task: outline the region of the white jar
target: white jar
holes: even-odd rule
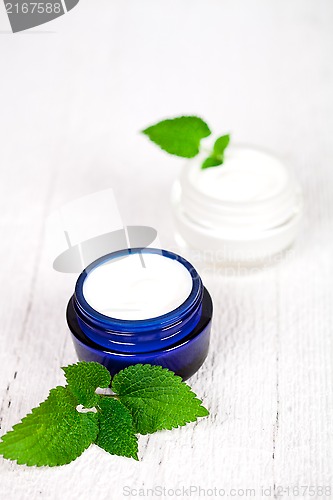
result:
[[[226,151],[223,165],[206,169],[201,169],[202,156],[187,162],[173,187],[172,200],[176,230],[176,240],[182,246],[209,253],[209,258],[219,262],[246,264],[265,260],[282,253],[292,244],[296,236],[302,212],[302,201],[301,190],[293,175],[280,160],[263,151],[244,146],[230,146]]]

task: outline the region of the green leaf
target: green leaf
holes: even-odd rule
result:
[[[159,366],[143,365],[135,365],[121,371],[114,377],[112,389],[119,394],[110,396],[95,394],[96,387],[109,387],[110,379],[109,372],[100,364],[92,362],[81,362],[64,368],[68,385],[64,387],[57,387],[51,390],[48,398],[17,424],[13,426],[13,430],[2,436],[0,444],[0,454],[11,460],[16,460],[18,464],[45,466],[63,465],[69,463],[82,454],[91,443],[95,443],[109,453],[138,459],[138,445],[136,431],[143,434],[184,425],[208,414],[201,402],[186,384],[172,372]],[[86,408],[79,412],[79,405],[91,408],[94,404],[94,411],[90,411]]]
[[[203,162],[201,166],[202,169],[204,169],[221,165],[223,162],[223,160],[222,159],[211,156],[208,156]]]
[[[194,116],[183,116],[172,119],[167,119],[149,127],[143,131],[150,139],[168,153],[179,156],[189,158],[196,156],[199,152],[200,140],[209,136],[211,132],[208,126],[201,118]]]
[[[62,368],[65,374],[68,385],[68,387],[77,399],[79,404],[82,404],[84,407],[89,408],[93,407],[99,402],[99,395],[95,394],[96,387],[107,388],[110,384],[111,379],[109,371],[102,365],[96,362],[89,362],[81,361],[81,362],[67,366]]]
[[[130,457],[138,460],[138,443],[137,438],[134,432],[132,417],[127,408],[121,403],[114,398],[102,397],[99,403],[99,423],[100,429],[95,443],[109,453],[115,455]]]
[[[98,431],[98,418],[96,413],[79,413],[76,409],[77,402],[75,398],[67,388],[58,386],[50,391],[48,398],[17,424],[13,426],[13,430],[4,435],[0,444],[0,452],[6,459],[15,460],[20,464],[43,466],[54,466],[67,464],[76,459],[96,438]]]
[[[118,373],[113,379],[112,388],[118,395],[120,401],[128,408],[132,415],[135,431],[142,434],[152,433],[158,430],[174,428],[196,420],[197,418],[208,415],[208,411],[202,406],[201,402],[191,390],[189,386],[182,381],[181,377],[177,376],[172,372],[159,366],[144,365],[138,364],[127,368]]]
[[[230,139],[230,135],[228,134],[229,135],[224,135],[220,137],[215,141],[213,149],[214,155],[218,157],[219,156],[223,157],[224,152],[228,145],[229,145]]]
[[[224,152],[230,141],[230,135],[225,135],[220,137],[215,141],[211,155],[204,160],[201,166],[202,169],[219,166],[219,165],[223,164],[224,160]]]

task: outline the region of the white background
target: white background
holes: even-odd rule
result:
[[[147,224],[157,228],[164,248],[175,248],[169,204],[170,187],[183,162],[162,153],[137,132],[158,119],[185,113],[202,115],[217,133],[231,132],[234,141],[263,146],[282,156],[289,163],[303,185],[306,207],[303,229],[292,256],[279,265],[254,274],[233,277],[203,270],[203,278],[214,299],[215,311],[211,350],[205,366],[189,382],[211,411],[211,417],[181,429],[140,438],[140,462],[112,456],[93,446],[69,466],[51,469],[26,468],[0,459],[0,499],[123,498],[123,488],[200,486],[206,488],[257,488],[256,498],[261,498],[259,487],[270,488],[277,499],[278,486],[319,486],[332,484],[333,398],[332,347],[333,307],[332,274],[333,160],[333,3],[329,0],[167,0],[81,0],[78,6],[62,18],[25,33],[11,34],[2,8],[0,42],[0,100],[1,104],[0,159],[0,256],[1,260],[0,313],[1,350],[0,355],[1,434],[47,396],[49,388],[64,382],[60,367],[76,360],[65,322],[65,308],[76,278],[54,273],[48,263],[45,248],[45,218],[59,204],[106,187],[113,187],[126,224]]]

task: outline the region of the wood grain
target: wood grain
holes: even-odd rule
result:
[[[200,113],[217,132],[231,131],[235,141],[255,144],[275,151],[289,163],[303,186],[306,207],[302,231],[296,245],[283,262],[256,272],[234,272],[208,269],[203,262],[195,261],[214,300],[214,322],[210,354],[203,368],[188,382],[211,410],[211,417],[181,429],[140,438],[140,462],[111,456],[93,446],[71,465],[59,468],[28,468],[0,459],[0,498],[5,500],[78,498],[121,499],[128,488],[183,487],[255,489],[255,495],[237,493],[239,498],[262,498],[261,486],[269,490],[265,498],[278,498],[279,487],[332,485],[333,395],[332,351],[333,199],[333,63],[333,4],[328,0],[236,1],[226,0],[159,0],[101,0],[96,4],[83,0],[72,12],[31,34],[1,34],[1,179],[0,190],[1,268],[0,311],[2,347],[0,351],[1,434],[47,396],[49,388],[64,382],[60,367],[76,360],[65,323],[65,308],[77,277],[57,274],[51,269],[46,251],[45,228],[47,214],[65,201],[113,186],[125,224],[148,224],[158,229],[162,246],[175,250],[168,194],[183,162],[167,157],[136,132],[159,118],[186,113]],[[305,493],[302,498],[322,498],[317,490],[315,497]],[[190,498],[203,498],[197,493]]]

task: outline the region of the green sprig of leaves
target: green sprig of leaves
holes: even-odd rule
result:
[[[211,131],[206,122],[196,116],[183,116],[175,118],[163,120],[143,130],[142,133],[148,136],[150,140],[156,144],[162,149],[171,154],[182,157],[191,158],[197,156],[200,152],[201,140],[211,135]],[[230,141],[230,135],[226,134],[216,139],[212,149],[202,163],[200,168],[204,169],[218,166],[223,164],[224,160],[224,153]]]
[[[159,366],[145,365],[140,364],[131,366],[116,374],[112,381],[112,394],[96,394],[96,388],[108,388],[112,380],[107,369],[98,363],[83,361],[63,368],[67,383],[65,387],[59,386],[51,390],[47,399],[35,408],[6,434],[0,439],[0,454],[8,459],[31,466],[56,466],[70,463],[78,457],[93,443],[113,455],[131,457],[138,460],[138,441],[137,434],[146,434],[165,429],[170,429],[185,425],[209,414],[187,384],[172,372]]]

